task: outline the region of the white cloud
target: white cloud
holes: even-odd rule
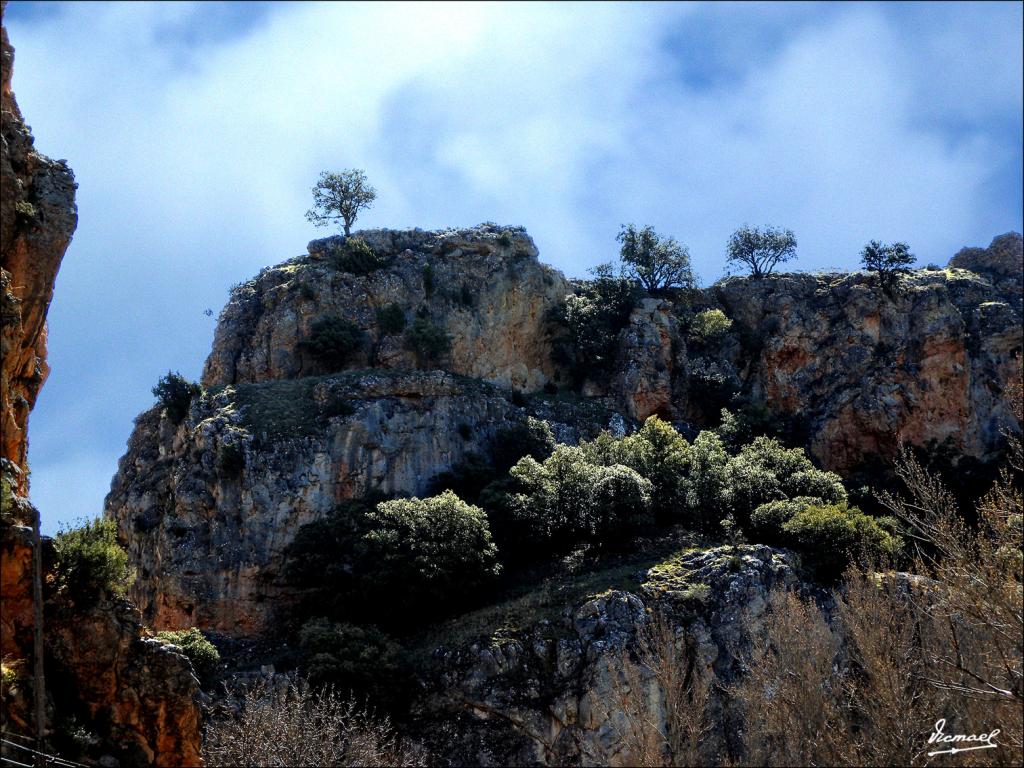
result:
[[[742,222],[788,225],[798,233],[802,268],[855,264],[857,251],[868,238],[908,240],[925,261],[944,261],[960,244],[987,242],[994,218],[1019,227],[1019,214],[994,197],[990,179],[1005,165],[1007,149],[984,124],[950,134],[942,120],[991,113],[1004,121],[1020,110],[1020,40],[1000,14],[959,5],[931,26],[918,14],[869,5],[805,10],[801,24],[771,24],[755,35],[758,17],[796,12],[768,5],[753,15],[728,6],[519,4],[281,5],[243,34],[182,42],[181,31],[204,21],[202,4],[65,4],[48,19],[7,23],[17,54],[14,87],[41,150],[69,160],[80,182],[80,228],[63,267],[51,316],[53,374],[33,415],[35,493],[58,498],[66,466],[108,465],[122,451],[132,417],[160,372],[173,367],[195,377],[209,348],[213,327],[201,310],[221,307],[229,285],[298,252],[318,233],[303,219],[316,173],[325,168],[364,167],[381,196],[359,224],[367,226],[465,226],[485,220],[526,224],[547,260],[575,275],[613,256],[619,223],[649,223],[689,244],[699,272],[709,281],[721,274],[724,240]],[[772,35],[775,44],[745,57],[744,45],[727,47],[728,87],[705,88],[678,77],[701,47],[670,40],[696,40],[714,13],[720,26],[736,25],[742,41]],[[69,412],[90,446],[60,437]],[[87,505],[97,512],[102,494],[91,490]]]

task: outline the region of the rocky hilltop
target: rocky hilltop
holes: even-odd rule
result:
[[[0,27],[0,63],[2,70],[0,129],[0,312],[2,316],[0,378],[0,495],[0,655],[4,661],[3,730],[23,735],[36,732],[29,713],[33,649],[32,524],[38,513],[28,499],[27,447],[29,414],[49,371],[46,356],[46,316],[52,299],[56,275],[77,223],[74,175],[64,160],[53,161],[36,150],[11,88],[14,51],[8,40],[6,28]],[[58,600],[47,602],[45,621],[48,745],[57,731],[57,721],[73,716],[84,718],[105,746],[127,765],[194,765],[199,763],[199,714],[194,698],[199,689],[188,661],[173,647],[146,637],[137,610],[126,601],[101,599],[88,609]],[[22,763],[26,756],[4,745],[0,755]],[[52,543],[43,538],[45,560],[52,566]],[[53,575],[48,569],[43,578],[49,583]]]
[[[682,301],[665,298],[639,299],[619,334],[617,364],[610,373],[590,376],[573,392],[565,368],[551,358],[560,305],[575,286],[538,261],[537,249],[522,228],[487,226],[435,232],[375,230],[357,233],[371,248],[375,262],[358,274],[336,260],[346,245],[341,237],[312,241],[306,255],[265,270],[234,289],[220,320],[203,378],[204,391],[179,424],[158,406],[140,416],[106,503],[140,575],[133,597],[156,627],[200,627],[240,635],[260,632],[288,596],[279,576],[282,553],[300,526],[325,514],[339,501],[379,490],[387,494],[424,494],[435,478],[486,447],[500,427],[533,416],[549,421],[559,441],[571,443],[604,429],[629,430],[653,413],[686,427],[719,415],[707,382],[778,418],[799,422],[810,453],[826,468],[846,472],[896,453],[900,443],[947,449],[983,460],[998,448],[999,429],[1018,426],[1000,398],[1003,387],[1015,374],[1021,342],[1021,236],[1015,233],[997,238],[988,249],[965,249],[944,269],[921,270],[904,278],[899,291],[884,291],[869,274],[777,274],[761,279],[731,277]],[[362,335],[356,353],[329,372],[306,346],[318,320],[341,317]],[[403,342],[402,330],[420,317],[450,336],[448,352],[424,365]],[[687,330],[695,312],[719,307],[731,322],[730,330],[714,341],[696,341]],[[399,322],[383,320],[384,308],[397,308]]]

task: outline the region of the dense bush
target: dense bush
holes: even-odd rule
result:
[[[299,634],[299,645],[307,680],[313,686],[330,686],[336,691],[360,701],[365,699],[373,706],[393,710],[400,701],[408,699],[402,648],[389,637],[375,627],[333,622],[325,618],[317,618],[304,623]]]
[[[103,594],[124,596],[132,576],[126,551],[117,543],[115,523],[110,519],[98,518],[73,529],[66,529],[59,532],[54,539],[56,558],[55,577],[58,590],[72,599],[75,603],[87,605],[95,603]]]
[[[391,303],[376,310],[376,315],[377,323],[383,336],[400,334],[405,328],[407,323],[405,313],[401,306],[396,303]]]
[[[157,632],[156,636],[159,640],[178,646],[190,661],[198,679],[204,688],[211,688],[217,683],[220,677],[220,655],[216,647],[196,628],[191,628],[186,630]]]
[[[589,458],[596,463],[607,465],[621,464],[634,470],[652,483],[652,510],[660,522],[681,522],[686,506],[686,489],[685,480],[689,467],[690,445],[669,423],[652,414],[637,432],[618,440],[605,433],[596,440],[581,446]]]
[[[620,464],[605,466],[594,462],[582,448],[560,445],[545,461],[539,462],[531,457],[524,457],[511,469],[509,480],[494,485],[481,497],[495,526],[495,535],[504,555],[513,559],[524,559],[566,551],[576,544],[585,541],[606,545],[622,543],[623,538],[639,532],[651,524],[651,483],[633,470]]]
[[[300,600],[294,611],[300,621],[316,616],[338,617],[362,610],[362,601],[358,599],[358,582],[355,574],[361,537],[367,530],[367,515],[382,498],[375,495],[364,499],[348,500],[337,505],[329,515],[301,526],[292,541],[285,549],[284,575],[288,583],[300,591]]]
[[[160,401],[166,414],[172,423],[178,424],[187,416],[192,400],[201,394],[201,387],[197,384],[189,381],[177,373],[169,371],[165,376],[161,378],[152,390],[152,394]]]
[[[878,520],[842,503],[824,506],[808,506],[797,512],[781,527],[789,545],[800,551],[805,560],[817,573],[820,578],[827,580],[839,578],[851,561],[863,557],[876,563],[879,558],[895,556],[900,546],[900,540],[891,534]]]
[[[376,253],[365,240],[359,237],[346,238],[342,244],[333,250],[330,259],[331,265],[337,270],[357,275],[366,275],[388,266],[393,261],[390,257]]]
[[[718,523],[728,515],[731,507],[731,496],[727,471],[729,456],[721,440],[714,432],[702,431],[692,443],[690,453],[690,471],[686,481],[686,502],[692,527],[702,530],[714,530]]]
[[[638,296],[635,284],[626,278],[614,276],[611,265],[601,265],[591,271],[595,279],[584,284],[578,293],[566,296],[563,305],[555,310],[550,319],[554,321],[553,356],[558,363],[567,367],[575,385],[579,387],[588,377],[597,377],[608,372],[613,366],[618,347],[617,342],[619,333],[625,326]]]
[[[389,628],[407,628],[425,617],[438,618],[472,601],[499,571],[496,551],[484,511],[459,499],[454,493],[447,491],[431,498],[350,501],[340,505],[330,516],[303,526],[285,552],[285,575],[289,583],[300,590],[302,598],[296,612],[298,619],[323,616],[376,624]]]
[[[246,464],[245,453],[239,446],[232,444],[225,444],[220,447],[217,457],[217,462],[218,470],[223,477],[228,478],[234,478],[239,476],[244,469]]]
[[[792,499],[776,500],[759,505],[751,515],[750,528],[751,536],[754,542],[780,546],[787,545],[786,537],[782,530],[783,525],[787,522],[797,513],[809,506],[821,504],[821,500],[816,498],[800,496]]]
[[[498,574],[497,550],[492,540],[487,518],[482,509],[465,503],[449,490],[435,497],[403,499],[382,502],[367,513],[367,530],[359,541],[360,585],[370,600],[387,601],[388,613],[418,615],[443,613],[445,607],[461,607],[474,598]]]
[[[405,349],[414,353],[419,367],[424,368],[438,364],[451,349],[451,339],[443,327],[436,324],[427,318],[417,317],[405,331],[403,345]]]
[[[327,370],[332,372],[341,370],[358,355],[363,351],[365,344],[365,334],[359,327],[349,320],[338,317],[325,317],[313,323],[309,337],[300,343],[300,348],[306,351]]]
[[[528,456],[542,462],[555,450],[556,444],[551,428],[546,421],[527,416],[527,420],[499,428],[491,445],[491,456],[496,471],[500,474],[504,474],[521,458]]]
[[[732,327],[732,322],[721,309],[714,308],[700,312],[695,315],[689,325],[688,334],[689,341],[693,344],[700,346],[708,346],[718,343]]]
[[[758,437],[728,461],[726,473],[730,508],[741,527],[748,528],[752,511],[759,506],[770,501],[801,496],[813,496],[828,504],[842,503],[848,499],[839,476],[815,468],[802,449],[787,449],[775,438]]]

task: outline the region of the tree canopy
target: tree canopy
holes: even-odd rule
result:
[[[376,198],[376,190],[370,185],[364,172],[359,169],[348,169],[338,173],[322,172],[316,185],[312,190],[314,201],[313,207],[306,213],[306,218],[319,227],[341,220],[346,238],[350,234],[351,227],[360,211],[369,207]]]
[[[886,245],[876,240],[872,240],[863,249],[861,253],[861,262],[863,267],[870,271],[876,272],[880,282],[884,286],[891,286],[900,273],[909,272],[915,260],[914,255],[910,253],[909,246],[902,242],[897,242],[890,245]]]
[[[732,234],[728,242],[727,250],[729,263],[737,263],[749,269],[752,276],[759,277],[770,274],[776,265],[794,259],[797,242],[792,230],[768,227],[763,230],[745,225]]]
[[[688,248],[671,237],[661,238],[650,225],[638,230],[633,224],[623,226],[616,239],[621,245],[620,256],[629,277],[639,282],[648,293],[654,293],[671,288],[693,288],[694,281]]]

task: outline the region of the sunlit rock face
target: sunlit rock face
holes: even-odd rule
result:
[[[4,28],[0,45],[2,76],[0,83],[0,194],[0,311],[3,319],[0,328],[0,455],[22,469],[17,481],[19,494],[27,494],[27,439],[28,415],[49,372],[46,360],[46,317],[53,294],[55,277],[77,224],[74,175],[64,160],[54,161],[35,150],[33,137],[22,116],[11,87],[14,53]]]
[[[415,317],[427,317],[451,336],[451,351],[442,362],[449,371],[519,390],[536,391],[555,375],[546,328],[547,313],[563,299],[568,289],[562,274],[538,262],[536,246],[522,228],[485,225],[474,228],[437,231],[409,230],[373,230],[358,232],[353,237],[364,240],[388,266],[361,276],[332,267],[333,252],[342,247],[343,237],[311,241],[307,255],[261,272],[256,278],[235,288],[219,320],[212,351],[206,363],[202,382],[208,387],[307,376],[326,372],[302,349],[301,342],[309,337],[315,321],[327,317],[339,317],[352,322],[365,332],[367,344],[347,367],[415,368],[416,357],[403,347],[400,333],[386,334],[378,319],[378,311],[395,304],[411,323]]]
[[[1021,375],[1017,358],[1021,348],[1021,237],[1013,233],[995,239],[990,249],[964,249],[945,270],[920,270],[903,279],[895,290],[885,291],[866,273],[824,275],[796,274],[772,276],[761,280],[734,278],[724,281],[714,290],[731,318],[746,329],[755,342],[733,360],[753,400],[764,403],[775,414],[799,416],[807,425],[810,452],[826,467],[842,473],[876,457],[892,458],[901,443],[924,446],[945,443],[960,454],[984,459],[1000,445],[1000,429],[1019,428],[1002,394],[1008,382]],[[971,263],[976,272],[955,265]],[[1016,273],[1009,266],[1016,259]]]
[[[569,378],[551,359],[551,320],[571,285],[560,274],[538,263],[534,244],[521,228],[488,226],[435,232],[376,230],[359,233],[383,265],[360,276],[337,268],[342,237],[312,241],[308,255],[271,267],[235,289],[221,317],[204,374],[205,391],[182,424],[171,424],[158,407],[140,416],[106,503],[140,575],[133,594],[148,621],[161,628],[199,626],[233,634],[259,634],[291,597],[280,575],[285,548],[302,525],[328,514],[340,501],[372,492],[421,495],[430,491],[433,478],[457,465],[469,452],[483,453],[499,428],[532,415],[548,420],[559,440],[571,442],[611,426],[629,430],[653,413],[682,425],[704,405],[691,382],[697,369],[721,370],[737,391],[775,416],[800,420],[811,453],[823,466],[843,472],[896,455],[900,444],[939,445],[983,460],[999,446],[1001,428],[1016,427],[1001,397],[1021,344],[1019,275],[1009,265],[1020,253],[1020,236],[1002,236],[988,249],[964,249],[949,269],[917,271],[885,291],[871,274],[792,274],[725,279],[693,299],[698,307],[721,307],[733,328],[713,351],[687,345],[688,308],[663,298],[641,299],[620,334],[616,370],[584,387],[584,397],[536,391]],[[364,343],[340,371],[329,372],[303,348],[316,322],[326,317],[341,317],[361,329]],[[423,371],[398,330],[384,327],[379,310],[396,307],[406,325],[421,317],[446,330],[452,350]],[[228,473],[220,457],[235,449],[242,467]]]
[[[58,270],[77,224],[74,174],[64,161],[54,161],[37,152],[11,89],[14,53],[5,28],[0,27],[0,107],[0,311],[2,318],[0,337],[0,477],[4,486],[0,525],[0,656],[16,668],[31,668],[34,626],[32,584],[33,544],[31,524],[37,513],[28,500],[28,417],[49,371],[46,358],[46,319]],[[146,638],[136,610],[126,602],[103,600],[87,609],[50,595],[44,622],[48,701],[59,703],[59,712],[86,712],[90,717],[89,726],[123,765],[185,766],[200,765],[200,718],[196,699],[199,689],[188,660],[170,647]],[[33,732],[27,697],[5,698],[4,728],[23,734]],[[44,555],[53,548],[49,539],[43,538]],[[44,557],[45,566],[52,566],[52,553]],[[44,573],[44,583],[50,583],[52,574]]]

